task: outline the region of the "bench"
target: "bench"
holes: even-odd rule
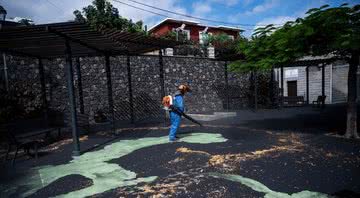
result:
[[[5,158],[5,160],[8,160],[9,153],[11,152],[12,147],[16,146],[15,147],[15,153],[12,160],[12,165],[16,164],[15,163],[15,160],[20,149],[24,149],[24,151],[26,154],[31,156],[30,151],[30,149],[33,149],[36,160],[38,157],[38,149],[41,141],[35,140],[24,139],[17,137],[8,130],[3,125],[0,129],[0,130],[2,134],[6,134],[6,137],[8,141],[7,144],[7,150]]]
[[[287,97],[283,97],[283,106],[289,107],[302,106],[305,104],[304,99],[304,97],[302,96],[285,96]]]
[[[52,115],[48,119],[40,118],[24,120],[18,120],[14,122],[1,126],[1,132],[6,135],[8,147],[6,155],[5,160],[8,160],[8,156],[14,146],[15,148],[15,153],[12,160],[12,164],[14,164],[18,153],[19,149],[23,149],[26,154],[30,155],[31,148],[34,152],[35,158],[37,158],[38,148],[40,145],[40,141],[38,140],[38,136],[45,135],[45,137],[49,137],[52,132],[57,132],[58,139],[61,135],[61,128],[65,125],[61,124],[64,122],[59,118],[63,117],[58,115],[56,116]]]
[[[313,106],[317,105],[315,106],[320,107],[321,104],[321,107],[324,107],[326,98],[326,96],[323,96],[321,95],[316,98],[318,99],[312,102]]]

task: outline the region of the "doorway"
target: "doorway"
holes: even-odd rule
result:
[[[287,81],[287,84],[288,96],[297,96],[297,81]]]

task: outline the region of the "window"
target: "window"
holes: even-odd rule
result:
[[[199,43],[202,44],[206,44],[207,41],[208,43],[209,36],[213,35],[212,34],[211,32],[204,32],[200,31],[199,34]]]
[[[182,30],[181,32],[185,34],[186,35],[188,40],[190,40],[190,30]]]
[[[181,41],[181,38],[185,37],[186,40],[190,40],[190,30],[178,30],[178,34],[180,35],[179,38]],[[177,28],[173,28],[172,31],[176,33],[177,32]]]
[[[231,40],[234,40],[235,39],[233,35],[228,35]]]

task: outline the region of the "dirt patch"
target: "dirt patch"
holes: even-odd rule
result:
[[[154,198],[163,197],[168,197],[177,196],[188,192],[187,188],[192,185],[197,184],[204,180],[206,176],[203,174],[204,170],[203,168],[196,168],[194,169],[190,169],[187,171],[179,172],[175,174],[162,178],[156,183],[151,185],[147,184],[138,188],[137,192],[133,194],[141,197],[150,197]]]
[[[184,147],[179,147],[181,148],[176,149],[176,152],[180,153],[184,153],[197,154],[212,155],[210,154],[209,153],[204,151],[192,150],[188,148]]]
[[[216,167],[223,168],[228,171],[233,171],[237,164],[241,162],[241,161],[254,160],[264,157],[270,156],[274,156],[280,153],[287,153],[302,152],[305,146],[301,139],[300,135],[293,134],[287,135],[281,134],[278,139],[279,145],[275,145],[268,149],[258,150],[252,152],[246,153],[233,154],[215,155],[211,156],[208,163],[211,166]]]
[[[41,150],[45,152],[56,151],[62,151],[58,149],[65,145],[71,144],[73,141],[73,139],[71,138],[67,139],[64,139],[51,144],[47,146],[43,149]],[[79,139],[80,142],[84,142],[84,141],[88,140],[88,136],[86,134],[85,136],[81,136]]]

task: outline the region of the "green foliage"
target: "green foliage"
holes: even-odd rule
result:
[[[121,30],[132,32],[144,32],[142,28],[144,22],[140,21],[135,23],[131,20],[129,20],[120,16],[118,9],[113,7],[111,3],[105,0],[94,0],[91,5],[83,8],[82,11],[76,10],[73,12],[75,16],[75,21],[80,22],[86,22],[94,27],[99,29],[104,28],[115,28]]]
[[[212,46],[215,48],[215,57],[217,58],[221,58],[226,59],[230,57],[237,56],[236,45],[237,47],[238,40],[234,40],[228,35],[224,33],[220,33],[222,34],[217,34],[213,35],[207,34],[207,38],[206,36],[205,39],[202,40],[204,41],[202,45],[205,47]]]
[[[272,25],[261,29],[257,29],[251,39],[251,40],[244,38],[239,39],[237,47],[236,46],[237,51],[245,56],[245,59],[236,61],[230,64],[230,69],[234,71],[248,72],[258,70],[265,70],[269,68],[276,63],[276,59],[272,58],[274,55],[272,49],[274,46],[268,33],[274,29]]]
[[[160,36],[160,38],[171,40],[184,42],[189,43],[190,43],[192,42],[188,40],[187,35],[183,32],[179,31],[177,32],[173,31],[169,31],[164,35]]]
[[[23,25],[27,26],[34,25],[34,22],[30,19],[22,19],[19,21],[17,22],[20,23]]]
[[[243,71],[265,70],[277,65],[286,65],[305,55],[325,55],[331,53],[340,56],[345,57],[355,50],[360,51],[360,5],[356,5],[352,7],[348,7],[347,3],[338,7],[330,8],[327,4],[318,8],[314,8],[309,10],[304,18],[299,18],[294,21],[289,21],[280,28],[276,28],[272,25],[256,29],[251,39],[244,39],[240,40],[237,46],[238,52],[244,55],[245,60],[236,61],[230,64],[232,70]]]
[[[232,42],[233,41],[227,34],[223,33],[219,34],[211,35],[208,35],[208,43],[211,44],[216,47],[216,46],[220,46],[226,43]]]
[[[161,36],[160,38],[171,40],[176,40],[176,32],[172,31],[168,31],[165,35]]]

